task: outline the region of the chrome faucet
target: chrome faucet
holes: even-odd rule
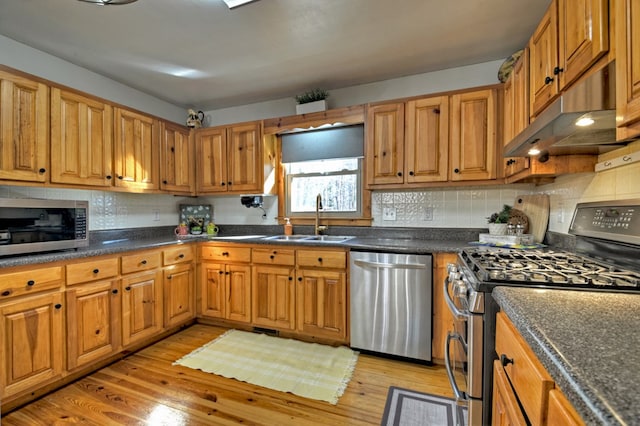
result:
[[[318,194],[316,198],[316,202],[315,221],[315,235],[320,235],[322,231],[326,230],[329,227],[325,226],[320,226],[319,223],[319,211],[323,208],[322,203],[322,199],[321,194]]]

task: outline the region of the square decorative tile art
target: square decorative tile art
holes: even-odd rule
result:
[[[213,209],[211,205],[184,205],[180,205],[180,215],[179,222],[187,225],[189,229],[189,233],[193,235],[198,235],[202,233],[208,223],[213,221]]]

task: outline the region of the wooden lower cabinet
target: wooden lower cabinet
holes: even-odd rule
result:
[[[294,330],[296,326],[295,319],[295,303],[296,297],[295,272],[294,267],[259,265],[252,268],[252,321],[256,326],[289,330]]]
[[[314,270],[304,269],[298,271],[296,296],[297,314],[297,330],[302,333],[313,336],[344,341],[346,337],[346,312],[347,308],[346,291],[346,273],[341,271]]]
[[[493,390],[492,413],[492,425],[497,426],[526,426],[527,422],[519,408],[517,399],[511,388],[509,381],[506,374],[501,365],[499,359],[494,362]]]
[[[163,328],[163,274],[161,269],[143,274],[122,278],[122,344],[126,346],[136,343],[161,332]]]
[[[211,262],[204,262],[201,264],[200,283],[201,289],[200,314],[207,317],[226,319],[246,323],[251,322],[251,267],[248,265],[226,264]]]
[[[48,294],[36,295],[20,301],[3,303],[0,307],[0,356],[2,371],[0,375],[0,398],[4,400],[19,393],[32,389],[61,378],[64,368],[64,316],[63,295],[62,291]]]
[[[163,281],[164,285],[163,293],[164,297],[164,327],[166,328],[182,324],[194,318],[195,316],[195,296],[194,292],[195,286],[193,265],[189,263],[166,268],[164,271],[164,277]]]
[[[121,344],[120,319],[121,315],[121,299],[118,280],[112,280],[75,286],[70,288],[66,292],[67,314],[67,369],[72,370],[78,367],[86,365],[120,350]]]

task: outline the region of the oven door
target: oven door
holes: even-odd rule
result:
[[[483,347],[484,323],[483,314],[470,312],[468,300],[462,292],[450,288],[454,285],[447,276],[444,282],[444,296],[446,303],[454,318],[454,330],[448,333],[445,343],[445,363],[447,374],[458,404],[468,407],[468,418],[467,424],[481,424],[483,417],[483,402],[482,398],[483,390]]]

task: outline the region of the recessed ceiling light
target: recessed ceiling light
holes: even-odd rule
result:
[[[230,9],[240,6],[244,5],[245,4],[250,3],[257,0],[223,0],[229,8]]]
[[[90,3],[103,6],[108,5],[120,5],[129,4],[134,2],[138,0],[77,0],[80,1]]]

